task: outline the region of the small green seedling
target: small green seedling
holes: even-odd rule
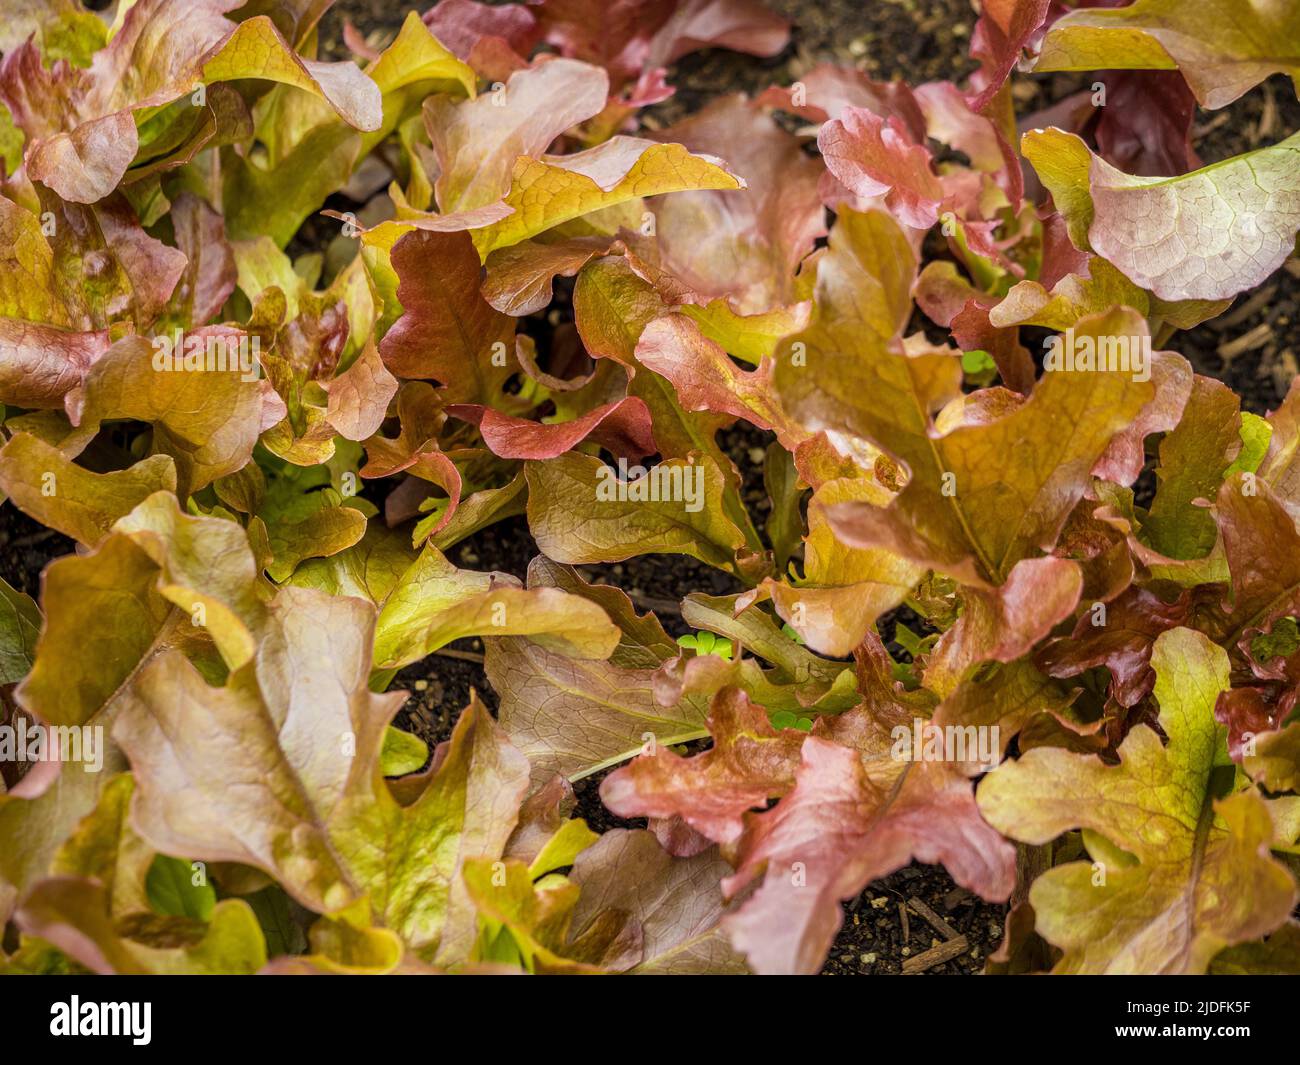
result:
[[[705,631],[678,637],[676,642],[679,646],[693,650],[699,655],[712,655],[730,661],[734,652],[730,640],[710,632]]]
[[[807,717],[799,716],[788,710],[781,710],[770,713],[770,720],[773,726],[778,729],[788,729],[793,728],[809,733],[813,727],[813,720]]]
[[[961,362],[963,373],[972,383],[982,386],[990,384],[997,375],[996,363],[987,351],[977,350],[962,353]]]

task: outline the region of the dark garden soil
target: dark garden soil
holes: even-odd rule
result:
[[[679,88],[675,97],[650,111],[649,122],[665,126],[721,94],[790,84],[823,60],[856,66],[879,78],[901,77],[914,84],[933,79],[958,79],[973,69],[966,52],[976,16],[967,0],[767,0],[795,25],[791,47],[768,61],[718,50],[684,58],[668,80]],[[834,975],[889,974],[959,935],[966,940],[944,951],[954,956],[923,968],[928,974],[978,974],[1001,938],[1006,907],[986,904],[955,884],[941,867],[913,865],[875,883],[846,906],[845,922],[822,971]],[[1242,396],[1244,407],[1261,414],[1278,406],[1298,368],[1300,349],[1300,270],[1281,270],[1263,289],[1215,322],[1176,336],[1167,346],[1186,355],[1200,372],[1223,380]],[[397,722],[432,745],[446,738],[473,688],[494,711],[498,702],[483,673],[481,643],[471,639],[403,670],[393,684],[412,693]],[[1207,164],[1276,141],[1300,127],[1300,104],[1276,78],[1225,110],[1201,114],[1193,143]],[[674,636],[687,631],[676,611],[676,601],[693,590],[723,595],[740,589],[728,576],[683,556],[648,556],[621,564],[586,568],[587,579],[621,586],[645,609],[653,608]],[[0,506],[0,578],[35,596],[44,563],[74,549],[71,541],[34,523],[11,506]],[[473,568],[503,570],[522,578],[536,548],[522,516],[493,526],[450,551],[453,562]],[[333,57],[346,54],[340,39],[345,17],[374,45],[387,43],[409,6],[392,0],[341,0],[322,24],[322,49]],[[761,528],[767,504],[761,474],[766,434],[738,428],[723,434],[722,443],[745,477],[746,500]],[[1077,80],[1061,76],[1018,83],[1017,111],[1024,116],[1081,87]],[[604,809],[598,797],[599,777],[577,783],[578,812],[597,831],[623,824]],[[309,221],[295,246],[317,247],[334,231]],[[881,630],[892,635],[891,618]]]
[[[38,523],[8,503],[0,506],[0,577],[12,586],[34,598],[38,597],[40,590],[40,575],[45,565],[53,559],[75,551],[76,545],[74,541]]]

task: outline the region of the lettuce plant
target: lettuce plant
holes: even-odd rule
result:
[[[0,488],[8,505],[77,544],[44,567],[37,599],[0,583],[0,967],[9,972],[190,973],[810,973],[819,970],[842,922],[841,903],[912,861],[941,864],[961,887],[1012,910],[993,972],[1182,973],[1300,970],[1295,909],[1300,849],[1300,389],[1264,418],[1179,353],[1181,337],[1295,262],[1300,216],[1300,133],[1232,159],[1199,159],[1191,123],[1279,74],[1300,83],[1300,3],[985,1],[972,38],[972,77],[911,86],[824,64],[755,96],[722,95],[666,126],[672,64],[706,46],[771,57],[787,47],[789,26],[754,0],[442,0],[378,45],[348,30],[352,59],[321,60],[317,24],[328,2],[134,0],[100,17],[73,1],[0,0]],[[407,697],[396,676],[482,641],[483,683],[435,749],[393,724]],[[619,565],[663,553],[717,579],[667,603]],[[491,526],[536,545],[525,577],[454,563]],[[1083,96],[1018,119],[1013,78],[1075,71]],[[595,833],[575,811],[574,783],[595,776],[607,811],[647,825]],[[747,463],[719,435],[743,429]]]

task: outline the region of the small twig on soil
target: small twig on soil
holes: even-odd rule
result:
[[[1278,285],[1270,285],[1260,291],[1230,313],[1207,323],[1215,332],[1223,332],[1236,328],[1273,303],[1278,291]]]
[[[910,906],[938,932],[947,940],[955,939],[961,934],[955,928],[939,915],[924,902],[918,898],[909,899]]]
[[[56,529],[45,529],[38,532],[12,540],[9,546],[16,548],[32,546],[40,543],[58,534]]]
[[[1242,354],[1263,347],[1273,336],[1272,326],[1264,322],[1242,335],[1220,345],[1217,349],[1217,353],[1226,363]]]
[[[1194,127],[1193,134],[1193,140],[1198,141],[1213,131],[1224,125],[1230,120],[1230,116],[1226,113],[1221,113],[1206,124]]]
[[[902,966],[902,975],[915,975],[959,956],[969,948],[969,943],[964,934],[934,947],[912,958],[905,959]]]
[[[480,653],[470,652],[444,648],[433,652],[434,655],[474,663],[480,665],[485,664],[485,656]]]
[[[1275,132],[1277,113],[1276,102],[1270,85],[1264,84],[1265,96],[1263,111],[1256,131],[1255,142],[1258,143],[1271,138]]]
[[[899,903],[899,909],[902,927],[903,941],[903,946],[906,947],[910,944],[910,929],[908,911],[907,907],[905,903]]]
[[[1290,383],[1300,372],[1300,367],[1292,350],[1288,348],[1279,352],[1275,358],[1272,373],[1280,392],[1285,392],[1289,387]]]

